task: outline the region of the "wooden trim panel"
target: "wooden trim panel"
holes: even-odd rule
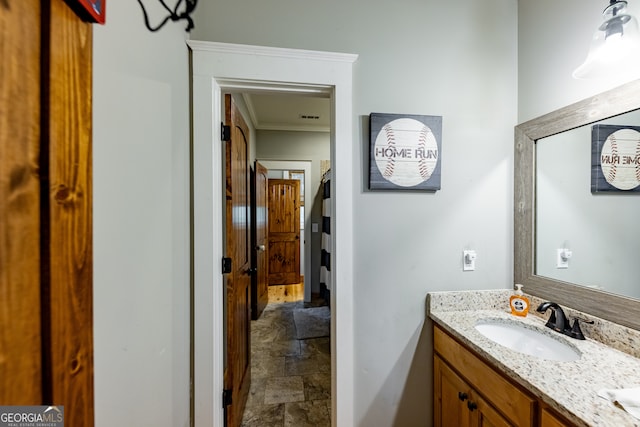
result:
[[[48,194],[49,216],[49,240],[46,247],[50,267],[49,292],[49,306],[51,393],[51,403],[65,405],[65,425],[89,427],[94,424],[93,350],[92,233],[92,25],[81,21],[63,0],[51,1],[48,76],[49,104],[47,129],[49,137],[49,171]]]
[[[0,405],[27,405],[39,403],[42,398],[41,330],[40,296],[40,192],[39,169],[40,141],[40,68],[41,46],[40,19],[41,9],[39,0],[11,1],[11,7],[0,5],[0,261]]]
[[[63,0],[0,1],[0,175],[0,405],[65,405],[65,426],[72,427],[90,427],[94,425],[92,271],[92,29],[90,24],[81,21]]]

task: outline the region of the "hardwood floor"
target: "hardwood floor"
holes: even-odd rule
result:
[[[298,284],[286,285],[269,285],[268,294],[268,299],[269,303],[295,302],[304,300],[304,283],[302,282]]]
[[[251,387],[242,422],[242,427],[303,427],[308,426],[331,427],[331,370],[330,337],[297,339],[293,313],[296,308],[324,305],[324,301],[318,298],[313,299],[312,303],[305,306],[301,293],[297,296],[295,285],[286,285],[292,288],[273,289],[276,296],[272,301],[270,288],[270,300],[261,317],[257,320],[251,322]]]

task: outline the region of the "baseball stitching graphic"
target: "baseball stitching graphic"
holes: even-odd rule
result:
[[[395,148],[395,137],[393,128],[392,128],[389,123],[383,127],[382,131],[384,131],[386,137],[387,147]],[[382,173],[385,179],[389,180],[392,175],[393,177],[395,161],[392,159],[388,161],[387,160],[387,164]]]
[[[385,179],[399,186],[412,187],[424,182],[430,178],[438,162],[439,154],[436,140],[431,130],[424,124],[414,119],[406,118],[400,118],[386,124],[377,135],[374,147],[374,153],[376,164],[380,172]]]
[[[623,190],[630,190],[640,185],[640,132],[632,129],[621,129],[609,135],[605,141],[600,154],[602,173],[608,183],[618,189]]]

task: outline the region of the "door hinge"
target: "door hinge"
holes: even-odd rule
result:
[[[223,257],[222,260],[222,272],[223,274],[227,274],[232,272],[232,258],[227,257]]]
[[[225,408],[230,405],[232,404],[232,390],[230,389],[227,389],[223,390],[223,408]]]
[[[231,131],[230,126],[226,125],[225,125],[221,123],[221,140],[227,142],[225,141],[229,141],[231,136]]]

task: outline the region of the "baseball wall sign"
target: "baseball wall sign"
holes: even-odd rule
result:
[[[407,115],[372,113],[370,117],[370,189],[419,190],[435,191],[440,189],[441,163],[441,138],[442,116]]]
[[[592,193],[601,192],[611,192],[615,191],[634,192],[640,191],[640,127],[611,125],[600,125],[592,126],[592,158],[591,189]]]

